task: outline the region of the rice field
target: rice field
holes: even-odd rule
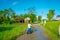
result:
[[[48,35],[51,39],[52,40],[59,40],[60,39],[59,36],[59,28],[60,22],[58,21],[47,21],[46,25],[44,26],[43,24],[43,26],[45,29]]]
[[[27,24],[25,23],[19,24],[21,23],[15,23],[13,24],[6,24],[8,25],[4,24],[0,25],[0,40],[14,40],[19,36],[24,34],[26,27],[27,29]]]

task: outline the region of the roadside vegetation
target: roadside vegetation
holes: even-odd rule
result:
[[[6,26],[0,25],[0,40],[14,40],[19,36],[24,34],[27,27],[27,24],[25,23],[19,24],[21,23],[16,23],[12,24],[6,24],[8,25],[3,24]]]
[[[47,34],[51,39],[52,40],[59,40],[60,39],[59,36],[58,27],[59,29],[60,22],[56,21],[47,21],[46,25],[44,26],[43,24],[43,26],[45,29]]]
[[[47,22],[42,24],[42,25],[44,28],[47,34],[51,39],[52,40],[59,40],[60,39],[59,36],[59,29],[60,21],[53,19],[53,18],[55,14],[55,10],[49,10],[49,13],[47,15],[48,20],[45,21]]]
[[[16,13],[10,8],[8,9],[0,10],[0,40],[14,40],[19,36],[23,35],[24,34],[27,27],[27,22],[24,22],[24,19],[28,17],[30,18],[32,24],[33,23],[36,21],[35,9],[33,8],[29,8],[28,10],[29,12],[28,13],[16,15]]]

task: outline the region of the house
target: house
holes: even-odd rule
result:
[[[60,15],[57,15],[56,18],[59,22],[60,20]]]
[[[25,22],[29,22],[30,20],[30,18],[28,16],[26,19],[25,17]]]
[[[15,22],[24,23],[24,19],[18,18],[17,17],[15,18],[14,19]]]

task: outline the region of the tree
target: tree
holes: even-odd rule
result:
[[[15,12],[10,8],[9,7],[9,11],[11,15],[9,15],[13,18],[15,18]]]
[[[3,21],[3,15],[2,17],[3,12],[4,11],[0,10],[0,25]]]
[[[32,23],[36,21],[35,9],[36,8],[29,8],[28,17],[30,17],[30,19]]]
[[[9,10],[8,9],[4,9],[3,12],[3,23],[8,23],[10,19],[9,20],[9,16],[8,13],[9,15]]]
[[[6,17],[9,11],[10,10],[4,9],[4,11],[3,16]]]
[[[25,13],[24,16],[24,18],[27,18],[28,16],[29,15]]]
[[[10,17],[10,16],[14,18],[15,16],[15,12],[10,8],[8,9],[0,10],[0,23],[9,23],[11,21],[9,17]]]
[[[24,14],[20,14],[19,18],[20,16],[20,19],[24,19]]]
[[[42,21],[41,20],[41,16],[38,16],[38,22]]]
[[[6,9],[2,10],[4,11],[1,10],[0,13],[0,21],[1,23],[6,21],[7,19],[7,17],[6,17],[9,11]]]
[[[2,16],[3,12],[4,11],[0,10],[0,16]]]
[[[35,13],[35,8],[34,7],[27,9],[30,11],[27,13],[33,14],[31,13]]]
[[[36,15],[35,14],[31,14],[30,19],[33,24],[37,19],[36,20]]]
[[[54,16],[54,10],[49,10],[49,13],[47,15],[48,20],[51,20]]]

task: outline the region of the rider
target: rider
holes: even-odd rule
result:
[[[31,28],[31,25],[29,20],[28,23],[28,28]]]
[[[28,24],[27,33],[32,33],[32,31],[30,21],[28,21]]]

